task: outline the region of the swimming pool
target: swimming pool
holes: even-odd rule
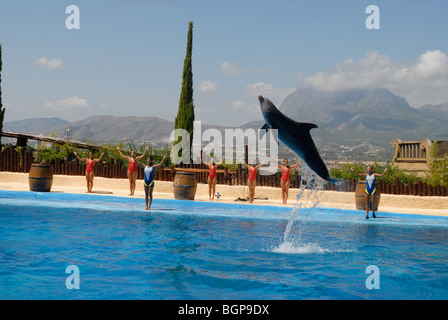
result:
[[[440,217],[378,213],[381,218],[364,220],[365,212],[324,208],[302,209],[292,227],[288,242],[283,242],[285,230],[291,215],[291,208],[266,206],[155,199],[150,213],[144,210],[144,200],[97,195],[86,195],[0,191],[0,299],[281,299],[448,299],[448,293],[448,218]],[[71,274],[65,270],[70,264],[79,267],[80,288],[69,290],[65,281]],[[372,275],[379,276],[370,282],[379,284],[379,289],[368,288],[365,281]],[[376,266],[379,273],[365,273],[368,266]]]

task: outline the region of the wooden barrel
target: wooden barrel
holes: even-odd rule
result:
[[[183,172],[177,171],[174,179],[173,186],[174,198],[181,200],[194,200],[195,195],[197,187],[197,184],[194,172]]]
[[[366,210],[365,190],[367,185],[365,181],[358,181],[357,184],[355,193],[355,197],[356,209],[359,210]],[[377,189],[374,201],[375,213],[378,209],[378,208],[381,196]],[[372,209],[372,199],[370,199],[370,203],[369,208],[370,212]]]
[[[32,164],[29,174],[29,185],[31,191],[44,192],[50,192],[53,180],[53,170],[50,165],[40,164]]]

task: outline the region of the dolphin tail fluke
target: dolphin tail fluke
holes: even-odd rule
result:
[[[338,182],[342,182],[342,180],[334,179],[330,178],[325,180],[333,184],[337,184]]]

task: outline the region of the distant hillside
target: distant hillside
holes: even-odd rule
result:
[[[47,133],[56,132],[58,136],[64,136],[67,127],[71,130],[70,134],[70,138],[82,141],[91,141],[98,144],[106,142],[112,142],[117,143],[124,140],[130,140],[136,143],[149,143],[157,147],[170,144],[170,135],[174,128],[174,122],[156,117],[137,117],[133,116],[127,117],[105,116],[96,116],[75,122],[49,130]],[[202,124],[202,131],[212,127],[219,130],[224,135],[224,127]]]
[[[46,133],[56,132],[58,136],[64,136],[67,128],[70,128],[70,138],[82,141],[90,141],[99,144],[106,142],[119,142],[123,140],[131,140],[136,143],[145,142],[150,142],[156,145],[163,145],[169,143],[170,134],[174,127],[174,123],[157,117],[139,117],[131,116],[127,117],[105,116],[94,116],[83,120],[71,123],[67,125],[60,126],[47,131]]]
[[[32,119],[28,119],[16,121],[6,122],[4,124],[3,130],[6,131],[21,132],[35,134],[39,134],[50,131],[54,128],[59,126],[63,126],[68,124],[71,122],[58,118],[34,118]]]
[[[448,103],[445,104],[436,105],[432,105],[428,104],[419,108],[418,110],[429,115],[431,115],[438,118],[443,120],[448,121]]]

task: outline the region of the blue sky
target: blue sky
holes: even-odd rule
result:
[[[360,0],[328,1],[206,0],[176,1],[101,1],[62,0],[44,1],[0,0],[0,41],[3,45],[2,89],[7,121],[38,117],[59,117],[73,122],[93,115],[142,116],[156,116],[172,121],[177,113],[189,20],[194,22],[193,58],[195,118],[209,124],[234,126],[262,118],[256,95],[263,94],[279,106],[287,95],[300,86],[311,86],[318,89],[333,90],[355,87],[385,87],[406,98],[414,108],[429,103],[433,104],[448,103],[448,1],[364,1]],[[376,4],[380,10],[380,30],[368,30],[365,25],[367,5]],[[68,30],[64,24],[68,16],[64,11],[68,5],[78,5],[80,12],[80,30]]]

